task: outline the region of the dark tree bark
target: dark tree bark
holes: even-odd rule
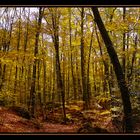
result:
[[[33,71],[32,80],[30,93],[31,99],[31,113],[32,117],[35,117],[35,104],[36,90],[36,83],[35,85],[36,81],[36,77],[37,79],[36,75],[37,71],[36,73],[37,65],[37,59],[35,59],[33,66]],[[37,25],[37,29],[35,39],[35,46],[34,53],[34,57],[36,57],[38,53],[38,48],[39,38],[41,26],[42,18],[44,9],[45,8],[41,7],[39,9],[39,16]]]
[[[61,70],[60,64],[59,51],[59,16],[61,15],[57,15],[57,9],[56,7],[56,11],[55,11],[51,9],[49,9],[53,11],[51,11],[52,13],[52,25],[54,33],[53,33],[52,37],[55,49],[55,53],[56,65],[56,69],[57,85],[58,91],[61,96],[62,101],[63,115],[63,120],[65,124],[66,122],[66,117],[65,102],[65,95],[64,84],[62,79]]]
[[[117,78],[118,85],[120,89],[122,99],[123,103],[124,116],[125,132],[128,133],[133,132],[132,117],[132,112],[130,99],[129,95],[129,91],[126,85],[125,79],[122,68],[121,67],[118,57],[115,50],[113,46],[113,44],[108,34],[101,18],[97,7],[92,7],[93,15],[94,13],[95,22],[96,22],[100,32],[103,39],[109,55],[111,60],[111,62],[113,65],[114,70]]]
[[[58,87],[58,91],[60,92],[62,99],[61,97],[62,100],[63,114],[64,123],[66,123],[66,118],[65,103],[65,96],[64,87],[61,74],[60,62],[59,57],[59,51],[58,38],[57,39],[54,43],[55,43],[56,58],[56,68],[57,80],[58,84],[57,82]]]

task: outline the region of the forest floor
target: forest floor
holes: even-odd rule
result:
[[[77,133],[78,129],[82,126],[83,120],[81,113],[75,110],[67,110],[68,117],[69,119],[67,122],[67,124],[63,124],[62,121],[63,120],[59,121],[60,119],[60,114],[58,110],[55,112],[53,112],[53,115],[50,113],[47,115],[47,120],[45,121],[42,120],[38,118],[39,119],[26,119],[20,116],[15,112],[14,111],[4,107],[0,107],[0,133],[39,133],[43,134],[52,133],[50,134],[57,133],[64,133],[73,134]],[[107,130],[110,133],[118,133],[119,131],[115,128],[114,127],[111,122],[111,119],[109,111],[105,110],[93,110],[91,111],[86,111],[86,117],[90,117],[90,121],[91,119],[93,125],[95,126],[95,125]],[[52,116],[55,116],[55,119],[54,117]]]
[[[1,134],[3,132],[8,132],[13,133],[18,132],[22,132],[24,133],[29,132],[33,133],[34,132],[46,132],[50,133],[63,132],[76,132],[77,127],[74,125],[64,125],[57,123],[55,124],[47,122],[43,122],[37,123],[36,120],[29,120],[22,117],[18,115],[13,111],[10,111],[10,110],[6,108],[0,107],[0,130]],[[38,126],[39,125],[41,126]]]
[[[72,111],[69,111],[68,115],[70,119],[67,122],[67,124],[63,124],[62,121],[63,120],[59,121],[60,119],[60,115],[58,110],[55,112],[53,112],[53,116],[55,116],[55,119],[50,112],[47,117],[48,119],[45,121],[44,121],[37,119],[30,119],[32,120],[26,119],[20,116],[15,112],[14,111],[4,107],[0,107],[0,133],[6,132],[15,133],[21,132],[24,133],[29,133],[27,132],[34,133],[34,132],[41,133],[77,133],[78,129],[81,127],[82,119],[82,115],[77,111],[72,110]],[[96,124],[98,124],[98,126],[102,126],[108,128],[108,131],[111,127],[109,126],[110,120],[111,118],[104,114],[108,114],[108,112],[104,112],[100,117],[96,115],[97,116],[92,115],[95,117],[91,119],[95,124],[95,120],[96,120]],[[88,111],[85,113],[88,114]],[[91,116],[91,111],[90,114]],[[71,114],[69,113],[71,112]],[[93,111],[92,113],[94,113]],[[72,118],[73,116],[73,120]]]

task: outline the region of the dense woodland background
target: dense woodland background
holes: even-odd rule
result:
[[[107,118],[111,118],[108,124],[112,121],[112,127],[107,131],[114,132],[132,132],[132,125],[135,126],[133,130],[138,131],[135,127],[136,122],[140,121],[140,46],[140,7],[102,7],[98,8],[84,7],[31,7],[1,7],[0,10],[0,102],[1,106],[14,110],[24,117],[29,119],[34,118],[36,123],[42,116],[42,121],[55,121],[66,124],[73,123],[73,124],[81,120],[80,124],[84,124],[88,122],[87,128],[90,122],[90,127],[96,126],[106,128],[108,126],[103,124],[103,121],[107,122]],[[102,28],[97,16],[100,16],[106,30],[102,31]],[[117,58],[122,71],[119,71],[118,67],[113,60]],[[117,74],[123,74],[122,83]],[[110,46],[114,48],[115,56],[109,48]],[[5,123],[0,118],[1,125]],[[132,120],[127,119],[127,114]],[[111,44],[106,40],[110,39]],[[126,89],[124,94],[122,89]],[[131,125],[127,126],[127,121]],[[97,120],[100,115],[101,119]]]

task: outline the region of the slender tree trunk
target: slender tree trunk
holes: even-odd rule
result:
[[[38,60],[38,64],[36,65],[38,65],[37,72],[37,83],[38,97],[38,107],[42,108],[42,104],[41,91],[41,86],[40,83],[41,85],[40,81],[41,77],[40,79],[41,75],[40,77],[41,67],[41,62],[42,61]]]
[[[56,68],[57,78],[58,84],[57,82],[58,86],[59,87],[57,87],[59,92],[61,93],[62,100],[63,114],[64,123],[66,123],[66,117],[65,102],[65,98],[64,87],[61,75],[60,63],[59,56],[59,51],[58,47],[59,47],[57,43],[55,42],[56,56]]]
[[[129,74],[127,76],[129,83],[130,86],[132,83],[133,69],[135,60],[136,60],[137,47],[137,43],[138,39],[137,34],[134,39],[134,49],[135,49],[132,55],[131,65]]]
[[[64,84],[62,79],[61,70],[60,64],[59,51],[59,15],[57,15],[57,8],[55,12],[53,9],[50,9],[52,13],[52,23],[54,34],[52,36],[53,41],[55,49],[55,54],[56,64],[56,68],[57,84],[57,88],[59,93],[57,93],[61,95],[62,102],[63,114],[63,120],[65,124],[66,122],[66,117],[65,102],[65,95]]]
[[[16,97],[17,95],[16,96],[17,90],[17,83],[18,79],[17,81],[18,76],[18,72],[19,70],[16,64],[15,80],[14,85],[14,92],[13,101],[13,105],[17,104],[16,103]],[[20,44],[20,40],[21,36],[20,38],[21,34],[21,8],[20,10],[20,14],[19,21],[18,30],[17,35],[18,33],[17,42],[17,54],[19,52]],[[18,61],[18,55],[16,58],[16,61]]]
[[[31,106],[31,103],[32,97],[30,93],[30,89],[32,80],[31,77],[32,77],[31,66],[33,65],[29,65],[28,68],[27,73],[28,77],[27,75],[28,78],[27,83],[27,89],[29,92],[27,93],[29,93],[27,97],[27,102],[28,110],[32,109],[31,108],[30,104]]]
[[[43,119],[47,118],[46,117],[45,107],[46,103],[46,79],[47,81],[46,72],[46,61],[47,60],[43,59]]]
[[[108,88],[107,87],[107,82],[110,86],[109,77],[109,71],[108,66],[109,68],[108,64],[104,59],[101,45],[97,31],[96,24],[95,26],[95,30],[98,43],[100,51],[100,55],[101,55],[104,66],[104,76],[105,74],[104,78],[103,87],[103,92],[107,92]]]
[[[91,91],[90,80],[90,73],[89,75],[90,71],[90,60],[92,47],[93,37],[94,30],[92,30],[90,43],[89,50],[88,60],[87,65],[88,63],[87,70],[87,94],[88,98],[87,96],[88,100],[88,107],[90,107],[91,92],[90,94]]]
[[[129,47],[130,37],[130,33],[129,32],[125,35],[127,35],[126,40],[126,61],[127,59],[126,64],[127,69],[125,69],[126,73],[126,77],[128,77],[129,73],[130,60],[129,55]]]
[[[81,71],[82,83],[82,87],[83,101],[84,102],[83,107],[84,110],[89,108],[88,102],[87,87],[87,77],[86,73],[87,75],[86,70],[86,64],[85,51],[84,36],[84,8],[80,9],[82,10],[81,13]]]
[[[66,88],[67,92],[67,103],[69,103],[70,91],[70,71],[69,66],[70,68],[69,64],[70,66],[70,55],[68,51],[68,63],[67,76],[67,80],[66,78],[67,84],[67,90]]]
[[[127,133],[133,132],[132,117],[132,112],[130,99],[129,95],[129,91],[126,85],[125,79],[120,63],[117,55],[113,46],[113,44],[108,34],[101,18],[97,7],[92,7],[92,10],[95,18],[95,22],[96,22],[99,29],[102,37],[106,46],[108,53],[110,57],[111,61],[113,65],[114,70],[116,75],[119,88],[120,88],[122,100],[123,101],[124,117],[125,129],[126,133]]]
[[[97,88],[96,85],[97,87],[96,80],[96,76],[95,76],[97,71],[95,71],[96,63],[97,62],[92,62],[93,75],[93,79],[94,83],[93,81],[94,91],[94,96],[96,96],[97,92]]]
[[[71,64],[71,68],[72,78],[73,87],[74,95],[74,100],[78,99],[77,98],[76,87],[76,80],[74,74],[74,70],[73,61],[73,57],[72,53],[73,55],[72,51],[73,53],[72,40],[72,35],[71,30],[72,32],[71,25],[71,7],[69,10],[69,34],[70,40],[69,44],[70,42],[71,56],[71,62],[70,60]]]
[[[26,75],[27,71],[26,70],[27,65],[26,67],[26,62],[27,60],[25,55],[27,51],[27,46],[29,38],[28,39],[29,29],[29,22],[30,12],[30,8],[29,10],[28,13],[29,11],[28,15],[27,20],[25,33],[24,38],[24,52],[23,63],[24,65],[22,67],[22,72],[23,74],[25,70],[25,75]],[[27,104],[27,89],[26,91],[27,87],[28,86],[26,86],[28,82],[26,82],[26,76],[23,76],[22,74],[22,78],[24,79],[25,83],[25,88],[24,99],[24,103]]]
[[[82,90],[82,86],[81,75],[78,61],[76,55],[75,56],[76,61],[75,59],[76,63],[76,71],[77,79],[76,77],[77,81],[77,93],[79,93],[79,98],[78,96],[79,100],[83,100],[83,96],[82,92],[83,94]],[[82,99],[81,97],[82,95]]]
[[[33,72],[31,86],[30,94],[31,98],[31,113],[32,117],[35,117],[35,109],[36,95],[36,77],[37,71],[36,73],[37,67],[37,59],[35,59],[33,66]],[[42,18],[44,10],[44,8],[40,7],[39,10],[39,16],[37,25],[37,29],[35,39],[35,46],[34,53],[34,57],[37,57],[38,52],[38,48],[39,38],[41,26]]]
[[[123,51],[122,64],[123,74],[126,75],[126,69],[125,71],[126,67],[126,59],[125,55],[126,57],[125,53],[126,39],[126,34],[124,30],[123,37]],[[125,22],[126,10],[125,6],[124,8],[123,6],[123,22]],[[126,76],[125,75],[125,77],[126,77]]]
[[[52,90],[51,95],[52,93],[52,100],[51,98],[52,102],[52,112],[54,109],[54,103],[55,99],[56,87],[56,68],[55,63],[55,59],[53,56],[52,61],[52,73],[53,77],[52,82]]]

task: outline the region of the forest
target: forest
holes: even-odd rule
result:
[[[140,7],[98,7],[94,6],[88,7],[49,7],[41,6],[39,7],[0,7],[0,134],[5,133],[39,133],[52,134],[56,133],[73,134],[97,134],[136,133],[140,133],[140,46]]]

